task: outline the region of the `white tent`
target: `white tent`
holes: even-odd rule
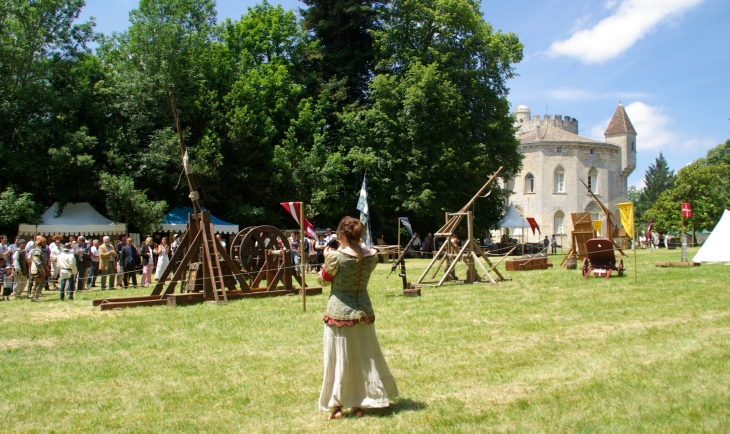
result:
[[[730,265],[730,250],[727,245],[730,245],[730,212],[726,208],[721,218],[707,239],[693,259],[694,262],[709,263],[722,263]]]
[[[524,219],[516,209],[513,203],[510,204],[503,218],[497,225],[501,228],[529,228],[530,224]]]
[[[61,215],[56,218],[56,211],[60,203],[56,202],[42,215],[41,219],[42,223],[37,225],[31,224],[19,224],[19,235],[31,235],[38,233],[45,236],[49,236],[57,234],[68,235],[117,235],[126,233],[126,225],[122,223],[115,223],[103,216],[93,209],[89,203],[67,203]]]

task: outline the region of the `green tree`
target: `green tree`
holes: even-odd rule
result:
[[[676,177],[674,171],[670,171],[668,164],[661,151],[654,163],[645,171],[644,188],[640,190],[638,201],[636,205],[636,219],[642,222],[646,222],[649,220],[644,217],[644,213],[656,202],[662,192],[672,188],[674,182]]]
[[[375,52],[371,32],[378,28],[378,11],[382,9],[383,2],[371,0],[301,0],[309,7],[300,11],[303,18],[302,26],[313,33],[319,43],[319,55],[315,62],[321,78],[325,82],[336,83],[342,79],[347,97],[345,102],[349,104],[359,101],[364,102],[373,70]]]
[[[730,165],[730,138],[724,143],[720,144],[707,152],[707,158],[708,164],[717,164],[722,163]]]
[[[650,209],[645,212],[645,220],[652,220],[657,230],[667,232],[678,232],[681,227],[681,203],[687,202],[691,204],[693,217],[685,222],[685,227],[692,227],[696,230],[706,229],[711,231],[726,208],[730,208],[730,165],[721,163],[717,164],[708,164],[707,159],[700,159],[682,168],[678,173],[673,187],[662,192],[657,200]]]
[[[514,34],[495,32],[482,16],[477,2],[466,0],[398,0],[388,4],[381,29],[373,31],[377,53],[376,75],[370,87],[372,106],[366,109],[350,111],[342,115],[343,126],[342,151],[353,163],[356,175],[347,183],[352,187],[351,197],[355,197],[363,170],[371,173],[371,212],[376,226],[401,214],[409,215],[417,226],[431,227],[442,225],[444,211],[459,210],[499,166],[504,166],[503,176],[508,179],[518,171],[521,163],[507,100],[506,80],[513,76],[513,65],[522,59],[522,45]],[[480,226],[485,227],[498,220],[504,195],[495,187],[497,193],[477,202],[476,215]]]
[[[132,227],[143,234],[148,233],[153,229],[158,231],[167,210],[167,203],[163,201],[150,201],[147,195],[147,190],[137,190],[131,177],[125,176],[117,176],[101,172],[98,186],[106,194],[106,206],[110,217],[116,221],[124,221],[128,226],[128,231],[132,233]]]
[[[4,231],[11,229],[16,230],[19,223],[35,223],[39,217],[40,213],[40,207],[34,200],[32,194],[28,193],[17,194],[13,187],[7,187],[0,195],[0,228]]]
[[[92,171],[99,152],[95,147],[96,142],[94,125],[98,118],[94,99],[89,97],[98,78],[98,63],[85,47],[93,36],[93,21],[75,25],[84,2],[80,0],[58,0],[32,1],[8,0],[0,9],[0,93],[2,100],[0,107],[0,153],[4,166],[0,178],[1,184],[16,183],[22,178],[23,188],[41,202],[62,201],[75,197],[82,197],[90,193],[88,182],[83,181],[80,170]],[[57,176],[75,170],[76,176],[57,183]]]

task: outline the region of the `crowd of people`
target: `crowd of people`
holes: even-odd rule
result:
[[[59,291],[60,300],[73,300],[75,292],[97,287],[97,279],[101,290],[113,290],[117,287],[129,287],[130,280],[133,287],[137,287],[137,273],[142,272],[141,287],[151,286],[153,271],[156,280],[160,279],[177,247],[179,235],[175,234],[170,246],[164,236],[157,245],[150,236],[139,245],[134,245],[133,238],[121,235],[114,244],[109,236],[90,240],[82,236],[64,236],[56,233],[49,243],[45,236],[38,235],[29,240],[17,236],[12,244],[8,244],[6,235],[0,235],[0,282],[2,282],[2,300],[9,300],[11,296],[17,299],[27,298],[37,303],[43,290],[50,291]]]

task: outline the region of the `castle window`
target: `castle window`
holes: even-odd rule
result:
[[[555,170],[554,175],[554,193],[566,193],[565,182],[565,171],[562,166],[558,166]]]
[[[564,232],[563,224],[564,222],[564,213],[561,211],[557,211],[554,216],[554,233],[557,234],[563,234]]]
[[[534,193],[535,183],[534,175],[530,173],[528,173],[525,177],[525,187],[524,192],[527,193]]]
[[[562,147],[560,146],[558,146],[556,152],[559,154],[563,153],[562,152]]]
[[[589,152],[591,155],[594,155],[595,151],[594,148],[591,148]]]
[[[598,173],[596,169],[595,168],[591,168],[588,174],[588,188],[591,192],[595,193],[598,191],[597,186],[597,177]]]
[[[631,144],[631,150],[634,151],[635,151],[635,142],[632,141]]]

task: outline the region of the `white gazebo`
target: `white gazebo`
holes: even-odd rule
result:
[[[69,235],[113,235],[126,234],[126,224],[113,222],[100,214],[88,203],[67,203],[60,215],[56,217],[59,202],[55,202],[42,216],[39,225],[29,224],[19,224],[19,235],[31,235],[38,234],[46,236],[51,236],[56,234]]]

